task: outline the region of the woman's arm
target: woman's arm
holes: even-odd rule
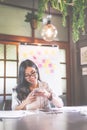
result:
[[[51,103],[52,101],[53,105],[55,105],[57,107],[63,107],[63,103],[62,99],[57,96],[55,96],[57,95],[53,93],[52,90],[47,91],[49,90],[45,88],[44,89],[36,91],[35,96],[41,96],[47,98]]]
[[[14,107],[16,108],[13,109],[18,110],[26,110],[26,102],[25,101],[21,101],[23,102],[18,105]]]
[[[14,89],[12,92],[12,110],[21,110],[25,108],[25,103],[20,101],[21,100],[18,100],[16,91]]]
[[[63,107],[64,105],[64,104],[61,98],[59,97],[48,87],[49,89],[47,99],[48,97],[48,100],[52,102],[54,106],[59,107]]]
[[[61,98],[53,94],[52,95],[52,100],[51,101],[53,104],[54,105],[57,107],[59,107],[59,108],[64,106],[64,104]]]
[[[33,94],[29,94],[26,99],[21,102],[18,100],[16,91],[13,91],[12,96],[12,110],[26,110],[26,105],[31,103],[35,101],[36,99],[36,97],[34,96],[31,95]]]
[[[43,87],[44,87],[46,91],[44,93],[45,97],[47,97],[50,102],[52,102],[53,105],[57,107],[63,107],[64,105],[64,104],[61,98],[59,96],[58,98],[58,94],[57,96],[49,86],[47,83],[44,83]]]
[[[53,103],[54,106],[59,107],[63,107],[64,104],[63,103],[62,99],[52,92],[52,89],[51,91],[47,92],[49,91],[45,92],[45,95],[49,101]]]

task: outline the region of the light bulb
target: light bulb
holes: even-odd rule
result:
[[[57,30],[53,24],[49,23],[47,23],[43,28],[41,33],[41,37],[42,36],[44,40],[49,41],[53,41],[57,35]]]

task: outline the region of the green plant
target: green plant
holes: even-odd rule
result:
[[[85,0],[78,0],[80,1],[76,0],[74,1],[73,12],[73,19],[72,24],[73,34],[72,32],[73,36],[73,40],[74,42],[79,40],[80,32],[85,32],[85,9],[87,6],[87,1]]]
[[[76,42],[79,40],[80,34],[81,31],[85,31],[85,20],[84,22],[85,18],[85,10],[87,7],[87,0],[38,0],[38,15],[42,20],[43,16],[43,15],[46,9],[47,11],[48,7],[48,5],[50,1],[51,8],[55,9],[62,13],[63,19],[63,26],[67,25],[66,24],[66,18],[69,14],[68,13],[68,8],[70,7],[72,10],[72,16],[73,14],[72,23],[72,28],[73,32],[72,30],[73,41]]]
[[[36,13],[32,12],[27,12],[27,14],[25,16],[25,22],[30,22],[31,24],[32,20],[36,20],[37,22],[41,22],[43,20],[41,19],[40,19]]]

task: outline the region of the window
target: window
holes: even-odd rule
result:
[[[18,66],[18,55],[17,57],[18,48],[16,44],[9,44],[11,43],[7,44],[4,44],[0,43],[0,102],[2,102],[11,99],[12,88],[15,87],[15,86],[17,83]]]
[[[67,78],[66,65],[66,49],[59,49],[60,57],[60,71],[61,83],[61,87],[62,93],[61,98],[63,99],[64,105],[67,105]]]
[[[60,76],[61,74],[61,78],[62,82],[61,80],[62,84],[62,87],[61,85],[62,89],[63,94],[66,94],[67,93],[66,88],[67,88],[66,85],[67,87],[66,82],[67,84],[66,79],[67,81],[66,74],[66,51],[67,50],[63,49],[58,50],[60,51],[60,67],[61,71]]]

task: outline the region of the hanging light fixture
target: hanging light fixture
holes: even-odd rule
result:
[[[52,24],[51,25],[51,20],[49,18],[47,21],[47,24],[45,24],[42,30],[41,35],[42,36],[44,40],[48,41],[52,41],[56,38],[57,34],[57,30],[55,26]]]
[[[51,21],[50,8],[50,2],[49,4],[49,15],[47,17],[47,21],[43,27],[42,30],[41,35],[45,41],[52,41],[56,38],[57,34],[57,30],[55,26],[52,24],[51,25]]]

